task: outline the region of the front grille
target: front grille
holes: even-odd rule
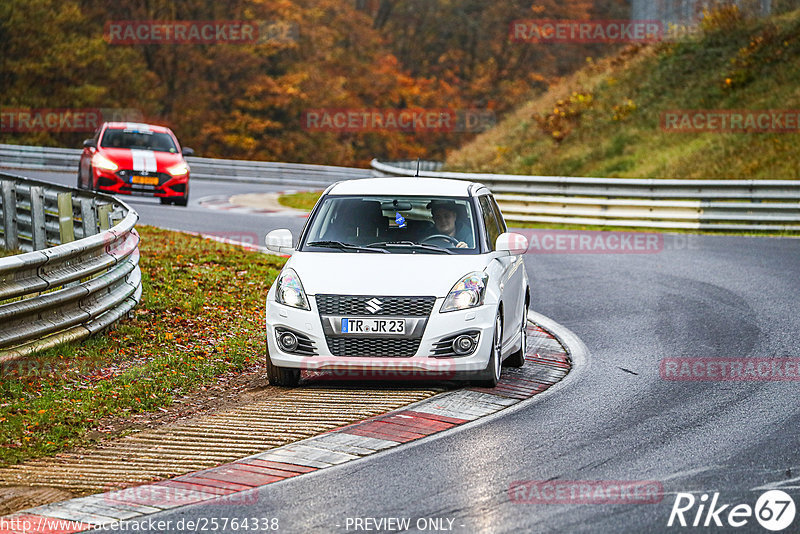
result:
[[[128,193],[133,195],[146,196],[153,196],[157,192],[161,193],[164,191],[153,187],[149,187],[134,185],[124,185],[119,188],[120,193]]]
[[[429,316],[435,302],[435,297],[399,297],[332,295],[317,295],[316,300],[320,315],[348,316],[346,315],[365,316],[425,317]],[[374,298],[379,301],[380,310],[373,314],[368,308],[369,304]]]
[[[384,338],[378,339],[351,338],[333,337],[325,337],[330,351],[334,356],[349,357],[411,357],[415,355],[419,347],[421,339],[388,339]]]

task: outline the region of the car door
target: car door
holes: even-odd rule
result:
[[[502,342],[504,346],[515,337],[518,330],[521,303],[515,294],[513,277],[517,257],[505,255],[498,255],[493,259],[500,276],[500,299],[503,305],[504,326]],[[504,223],[501,217],[499,221],[493,204],[493,200],[488,194],[477,197],[479,204],[489,251],[495,252],[497,237],[504,231]]]
[[[509,279],[509,284],[506,290],[513,299],[514,303],[514,322],[509,324],[517,325],[521,326],[523,321],[526,321],[525,297],[526,281],[527,277],[525,269],[523,255],[519,255],[509,257],[514,260],[513,264],[510,268]],[[499,224],[503,233],[508,231],[508,229],[496,200],[492,195],[488,195]]]

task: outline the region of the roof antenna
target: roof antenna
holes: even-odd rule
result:
[[[420,165],[420,158],[418,157],[417,163],[417,167],[415,177],[419,177]]]

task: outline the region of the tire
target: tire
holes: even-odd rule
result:
[[[162,197],[159,198],[161,204],[163,205],[167,205],[172,203],[172,200],[168,198]]]
[[[491,355],[486,369],[485,369],[483,378],[477,381],[477,386],[488,388],[493,388],[497,386],[502,372],[502,355],[501,351],[502,343],[502,319],[498,310],[495,321],[495,325],[492,343]]]
[[[516,368],[520,368],[524,366],[527,346],[527,301],[523,313],[523,317],[521,327],[521,335],[522,341],[520,349],[509,356],[503,363],[504,366]]]
[[[273,365],[268,355],[266,359],[267,376],[270,384],[276,386],[291,387],[295,387],[299,384],[300,376],[300,369],[284,368]]]
[[[82,185],[82,178],[80,170],[80,168],[77,175],[77,183],[76,188],[80,190],[84,189]]]
[[[188,195],[179,199],[175,199],[174,202],[175,205],[185,207],[188,205]]]

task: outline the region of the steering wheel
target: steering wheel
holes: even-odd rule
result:
[[[420,241],[420,243],[424,244],[430,241],[437,239],[443,239],[448,241],[454,247],[456,247],[460,241],[455,237],[443,234],[434,234]]]

